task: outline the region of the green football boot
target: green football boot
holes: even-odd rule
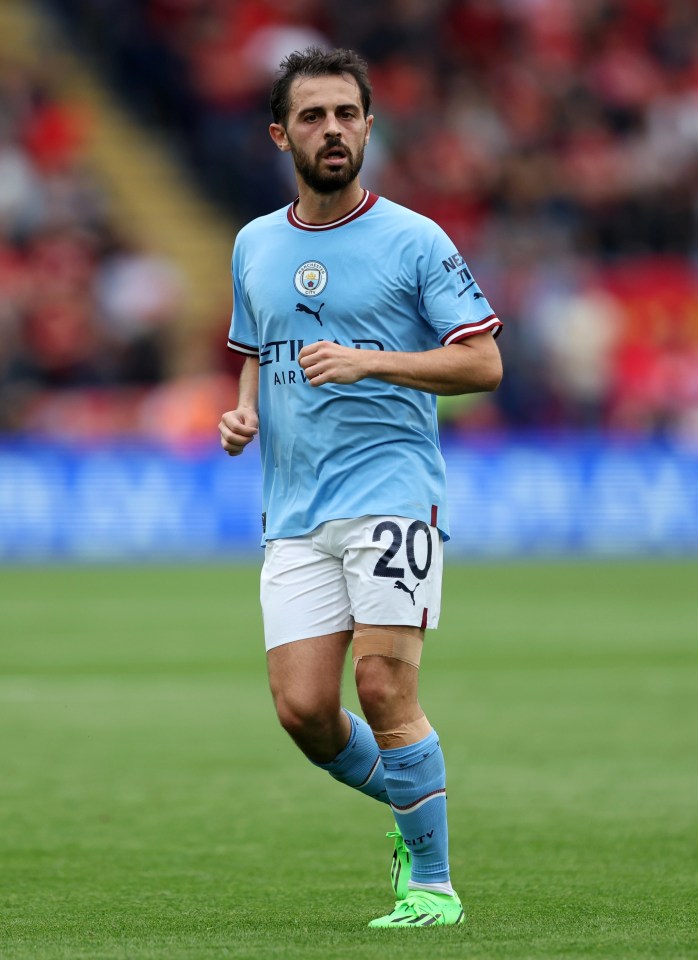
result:
[[[464,912],[460,899],[455,895],[432,893],[422,890],[409,890],[404,899],[396,903],[393,912],[370,922],[368,927],[375,928],[421,927],[436,925],[458,925],[464,922]]]
[[[392,857],[390,874],[391,884],[397,900],[403,900],[407,894],[411,871],[411,854],[404,842],[401,832],[396,824],[394,831],[390,831],[385,835],[389,839],[394,840],[394,848]]]

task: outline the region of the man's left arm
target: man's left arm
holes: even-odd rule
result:
[[[438,395],[455,395],[496,390],[502,378],[501,354],[490,331],[473,335],[451,345],[422,352],[413,352],[361,350],[342,346],[330,341],[320,341],[304,346],[299,355],[299,362],[312,387],[318,387],[326,383],[350,384],[362,379],[372,378]]]

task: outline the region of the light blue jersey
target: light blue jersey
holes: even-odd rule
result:
[[[297,359],[304,344],[327,339],[358,349],[416,352],[434,349],[484,331],[498,333],[501,325],[450,239],[433,221],[366,191],[360,205],[340,220],[316,227],[297,219],[293,205],[253,221],[239,232],[233,254],[234,307],[228,347],[260,361],[259,410],[266,540],[304,535],[326,521],[371,515],[401,515],[436,526],[448,537],[444,463],[439,449],[435,395],[369,378],[350,385],[327,384],[312,389]]]

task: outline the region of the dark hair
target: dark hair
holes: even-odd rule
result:
[[[360,91],[364,114],[368,115],[370,109],[372,89],[368,76],[367,63],[354,51],[341,48],[330,51],[326,51],[317,46],[311,46],[304,50],[291,53],[281,62],[279,73],[271,89],[270,104],[272,116],[275,123],[285,124],[290,110],[289,88],[297,77],[319,77],[329,75],[349,74],[355,79]]]

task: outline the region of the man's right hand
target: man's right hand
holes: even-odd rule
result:
[[[224,413],[219,424],[219,429],[221,436],[221,444],[224,450],[231,456],[237,456],[241,454],[246,446],[254,439],[258,432],[258,418],[256,412],[250,408],[241,408]]]

